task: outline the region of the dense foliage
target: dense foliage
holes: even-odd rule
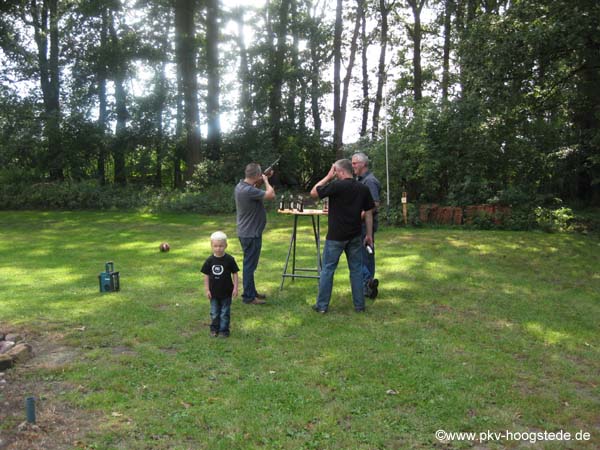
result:
[[[336,5],[308,0],[276,0],[263,6],[236,8],[210,1],[81,1],[34,0],[3,3],[0,9],[0,178],[3,196],[0,208],[92,206],[109,204],[111,185],[129,186],[114,207],[138,204],[131,198],[179,189],[182,210],[191,209],[213,183],[231,185],[242,176],[242,167],[252,159],[265,164],[282,155],[276,184],[307,190],[339,155],[366,150],[394,208],[399,206],[401,192],[407,191],[410,202],[435,202],[458,205],[493,203],[516,205],[533,215],[536,208],[562,204],[600,205],[600,4],[592,0],[546,2],[542,0],[496,1],[467,0],[339,1],[336,17],[327,12]],[[339,148],[346,113],[363,114],[358,143]],[[335,53],[337,62],[332,81],[330,67]],[[389,187],[386,181],[386,156],[389,160]]]

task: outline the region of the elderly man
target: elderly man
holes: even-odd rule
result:
[[[369,251],[366,247],[363,250],[363,268],[362,270],[365,295],[370,298],[375,299],[378,293],[379,280],[375,278],[375,234],[378,228],[378,209],[380,202],[381,186],[379,181],[369,169],[369,160],[367,155],[359,151],[352,156],[352,168],[357,180],[361,183],[368,187],[376,207],[373,211],[373,245]],[[366,226],[363,221],[362,233],[363,239],[366,235]]]
[[[335,162],[326,176],[313,187],[309,195],[314,198],[329,198],[328,228],[323,255],[323,263],[319,283],[319,290],[316,303],[312,308],[317,312],[324,313],[328,311],[333,285],[334,274],[342,252],[345,252],[349,269],[353,303],[356,312],[365,312],[365,301],[361,271],[362,265],[362,245],[372,245],[372,211],[375,206],[368,188],[353,178],[351,161],[347,159],[342,159]],[[365,239],[361,238],[363,212],[366,229]]]
[[[261,166],[255,163],[249,163],[245,169],[245,178],[236,185],[234,193],[236,205],[237,233],[243,252],[243,290],[242,299],[245,304],[264,304],[266,296],[257,292],[254,279],[254,275],[258,265],[262,244],[262,234],[266,225],[267,218],[263,200],[274,200],[275,192],[269,181],[268,176],[263,174]],[[262,183],[266,186],[264,190],[257,187]]]

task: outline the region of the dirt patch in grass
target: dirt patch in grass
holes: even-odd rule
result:
[[[0,450],[70,449],[80,447],[85,449],[84,438],[86,434],[97,429],[99,416],[87,411],[79,410],[64,400],[64,393],[84,390],[84,386],[77,386],[61,381],[56,381],[54,375],[78,359],[79,353],[75,348],[66,346],[62,343],[63,335],[56,333],[42,334],[12,327],[11,332],[17,332],[32,345],[34,354],[33,358],[6,371],[0,377]],[[34,396],[36,419],[35,424],[28,423],[26,419],[25,398]]]

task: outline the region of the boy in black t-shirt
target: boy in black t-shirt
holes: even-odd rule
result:
[[[230,333],[230,314],[232,297],[237,297],[238,293],[238,275],[239,269],[233,256],[225,253],[227,246],[227,236],[222,231],[216,231],[211,236],[211,246],[213,253],[205,262],[200,271],[205,275],[204,280],[205,293],[211,304],[210,312],[211,320],[210,331],[212,337],[229,337]]]

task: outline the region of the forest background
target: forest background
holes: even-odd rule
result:
[[[600,205],[600,4],[594,0],[268,0],[261,5],[207,0],[19,0],[0,4],[0,209],[146,207],[157,209],[215,212],[232,211],[231,188],[242,177],[245,164],[253,159],[265,165],[281,155],[276,181],[280,189],[301,192],[322,177],[333,160],[360,150],[367,153],[390,201],[388,216],[399,206],[402,192],[407,192],[413,213],[417,203],[464,205],[487,203],[513,206],[513,227],[528,228],[534,213]]]

